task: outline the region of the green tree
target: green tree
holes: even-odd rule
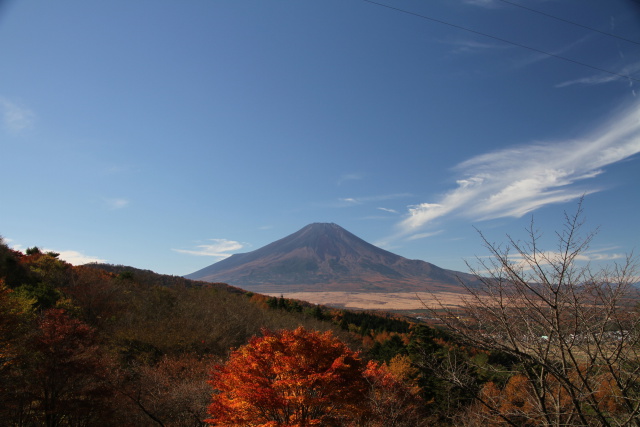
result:
[[[17,292],[27,298],[31,298],[35,300],[34,306],[36,309],[43,310],[54,307],[59,299],[63,296],[61,289],[71,282],[72,266],[58,259],[56,254],[46,253],[41,252],[36,248],[31,248],[28,252],[29,254],[21,259],[21,263],[27,267],[29,271],[28,281],[15,288]]]

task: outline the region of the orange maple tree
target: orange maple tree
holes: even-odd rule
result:
[[[544,398],[544,407],[541,407],[535,396],[534,384],[525,375],[517,374],[511,377],[501,390],[494,382],[487,382],[482,389],[479,398],[484,403],[475,405],[472,409],[479,416],[483,418],[483,423],[488,426],[500,426],[505,425],[505,421],[512,425],[532,426],[537,425],[545,425],[545,414],[553,413],[557,421],[564,425],[574,425],[577,416],[571,410],[571,397],[557,379],[547,374],[546,381],[551,391]],[[590,392],[599,409],[615,414],[621,410],[620,403],[621,392],[609,373],[605,372],[594,379]],[[575,391],[585,392],[575,387]],[[572,373],[570,378],[576,375]]]
[[[219,426],[332,426],[343,425],[365,414],[368,385],[363,374],[366,366],[357,353],[349,349],[329,332],[321,333],[300,327],[295,330],[284,330],[276,332],[263,331],[264,336],[252,338],[248,344],[234,351],[225,365],[218,365],[214,369],[210,383],[215,391],[209,410],[211,417],[207,422]]]
[[[368,405],[365,426],[370,427],[420,427],[429,425],[429,420],[425,418],[423,410],[425,403],[419,395],[419,387],[404,383],[402,379],[410,380],[394,374],[393,370],[404,370],[408,374],[409,366],[401,367],[402,362],[400,358],[395,358],[395,363],[389,366],[370,361],[367,365],[364,375],[370,386],[368,393]]]
[[[415,388],[405,383],[384,364],[363,361],[358,353],[351,350],[330,332],[311,331],[300,327],[295,330],[285,330],[274,332],[263,330],[263,337],[253,337],[248,344],[234,351],[226,364],[214,366],[210,383],[215,390],[208,411],[211,416],[206,422],[216,426],[234,426],[291,427],[324,426],[416,427],[423,425],[421,408],[425,405]]]

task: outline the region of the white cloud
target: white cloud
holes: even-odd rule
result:
[[[7,238],[3,238],[5,244],[11,248],[12,249],[21,252],[23,252],[27,249],[24,246],[18,243],[15,243],[13,239]]]
[[[377,209],[383,211],[391,213],[398,214],[398,211],[396,210],[382,207],[378,207]]]
[[[549,204],[566,202],[600,190],[596,185],[581,186],[577,184],[604,173],[603,168],[628,158],[640,152],[640,103],[621,113],[607,124],[578,140],[560,141],[553,143],[537,143],[510,148],[473,157],[454,168],[461,176],[457,181],[457,187],[450,190],[434,203],[423,203],[409,207],[408,215],[399,225],[402,234],[415,233],[434,220],[451,215],[461,216],[476,220],[485,220],[503,217],[520,217],[530,212]]]
[[[587,263],[601,261],[611,261],[620,260],[626,258],[626,255],[619,253],[609,253],[598,251],[588,251],[580,254],[574,259],[577,261]],[[554,251],[546,251],[538,253],[538,262],[540,266],[548,266],[552,263],[556,264],[560,263],[565,255],[562,253]],[[510,257],[510,259],[517,267],[527,271],[532,269],[529,263],[520,255],[515,255]]]
[[[62,251],[54,249],[44,248],[39,248],[43,253],[52,252],[59,254],[58,258],[73,265],[81,265],[89,263],[106,263],[107,260],[92,256],[86,255],[80,252],[71,250],[64,250]],[[6,244],[16,251],[24,252],[26,249],[23,245],[15,243],[12,239],[5,238],[4,240]]]
[[[554,87],[560,88],[578,84],[587,85],[595,85],[607,83],[620,80],[621,77],[611,74],[600,74],[602,75],[591,76],[583,78],[567,81],[558,84]]]
[[[586,252],[579,255],[578,254],[577,259],[581,261],[585,261],[589,262],[594,261],[608,261],[625,259],[627,255],[620,253],[602,253]]]
[[[43,249],[43,252],[52,252],[59,253],[59,259],[63,260],[73,265],[81,265],[89,263],[106,263],[107,261],[103,259],[92,256],[89,256],[76,251],[70,250],[60,251],[48,249]]]
[[[357,199],[353,198],[340,198],[339,200],[343,202],[355,204],[359,204],[360,203]]]
[[[575,85],[595,85],[604,84],[612,82],[621,82],[628,81],[629,85],[633,88],[633,81],[621,76],[631,76],[640,71],[640,62],[633,64],[625,67],[616,74],[620,75],[600,73],[600,74],[578,79],[563,82],[555,86],[559,88]]]
[[[414,240],[431,237],[437,235],[438,235],[444,232],[444,230],[438,230],[438,231],[422,233],[419,233],[411,236],[406,240]]]
[[[198,245],[195,250],[176,249],[172,249],[176,252],[199,256],[206,256],[215,257],[223,259],[233,255],[229,252],[241,250],[245,245],[236,241],[233,241],[225,239],[209,239],[212,243],[208,244]]]
[[[114,210],[116,210],[124,208],[130,204],[128,200],[120,198],[114,198],[112,199],[104,199],[109,209]]]
[[[9,131],[13,133],[18,133],[32,126],[35,119],[35,114],[30,109],[0,97],[0,107],[2,115],[3,126]]]
[[[358,197],[344,197],[335,199],[329,202],[322,203],[318,203],[317,206],[336,208],[344,208],[357,206],[372,203],[378,203],[396,199],[407,198],[413,197],[411,193],[394,193],[392,194],[385,194],[368,196]]]
[[[485,53],[488,51],[502,50],[511,48],[512,46],[502,43],[493,43],[481,42],[474,40],[468,39],[470,40],[459,40],[447,43],[456,46],[453,52],[456,53],[469,53],[474,52],[481,53]]]
[[[627,254],[611,252],[614,248],[604,248],[596,250],[589,250],[581,253],[575,257],[575,261],[585,266],[590,263],[607,262],[627,259]],[[565,254],[557,251],[545,251],[539,249],[536,253],[536,262],[539,267],[553,270],[552,265],[557,265],[561,264]],[[514,251],[509,255],[508,259],[512,266],[517,270],[531,274],[539,274],[531,264],[530,260],[525,259],[525,257]],[[476,269],[475,273],[482,275],[490,275],[493,271],[483,268],[491,266],[489,262],[485,263],[484,259],[494,259],[494,256],[487,255],[475,258],[480,261],[476,267],[484,267]],[[537,280],[533,277],[532,280]]]
[[[372,202],[376,202],[409,197],[412,195],[408,193],[394,193],[396,194],[376,195],[374,196],[356,197],[340,198],[339,201],[351,204],[360,204]]]

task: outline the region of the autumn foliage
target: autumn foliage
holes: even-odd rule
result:
[[[552,392],[546,395],[542,407],[535,395],[536,391],[530,380],[525,375],[517,374],[509,378],[505,386],[501,389],[492,382],[485,384],[479,396],[480,403],[476,404],[473,410],[476,416],[483,418],[486,425],[493,426],[503,425],[507,421],[519,425],[545,425],[544,415],[553,412],[560,423],[567,425],[574,425],[578,422],[575,415],[571,412],[572,397],[561,385],[558,380],[549,374],[546,379]],[[609,374],[603,373],[592,382],[589,393],[597,403],[600,410],[615,413],[622,410],[620,404],[621,392]],[[572,373],[572,377],[578,375]],[[580,392],[585,393],[586,389]],[[599,424],[594,421],[594,425]]]
[[[366,366],[362,360],[329,332],[321,333],[300,328],[293,331],[264,332],[264,336],[252,338],[248,344],[233,352],[225,365],[216,366],[210,383],[216,392],[209,410],[211,417],[207,422],[221,426],[282,426],[341,425],[345,419],[361,413],[367,384],[362,374]]]
[[[107,367],[96,340],[95,331],[84,323],[67,315],[63,309],[47,309],[38,317],[36,329],[30,333],[20,345],[20,350],[12,362],[11,369],[4,373],[0,387],[0,397],[2,401],[0,415],[9,420],[22,420],[17,425],[43,425],[48,426],[71,425],[90,425],[109,412],[107,407],[112,394],[105,382]]]
[[[429,420],[425,418],[425,401],[419,397],[419,389],[413,385],[409,378],[411,368],[407,364],[407,359],[400,356],[394,358],[389,366],[370,361],[367,365],[364,375],[369,385],[366,417],[363,424],[369,427],[417,427],[429,424]]]
[[[211,418],[206,421],[217,426],[256,426],[291,427],[296,426],[397,425],[382,422],[392,412],[401,416],[400,406],[404,410],[420,400],[388,370],[373,362],[366,364],[357,353],[351,350],[329,332],[321,333],[300,327],[295,330],[284,330],[276,332],[263,331],[263,337],[255,337],[246,345],[233,352],[227,364],[215,366],[210,383],[215,390],[209,410]]]
[[[327,308],[285,299],[253,294],[221,284],[205,284],[122,266],[69,266],[54,254],[32,249],[23,254],[9,249],[0,239],[0,426],[84,426],[161,425],[169,427],[244,426],[292,427],[297,426],[387,427],[529,425],[572,425],[638,425],[638,328],[621,317],[620,325],[604,322],[602,332],[566,335],[569,339],[529,340],[524,343],[546,347],[552,356],[558,354],[556,346],[566,344],[577,358],[565,367],[557,357],[539,364],[532,359],[502,351],[480,349],[446,331],[408,322],[402,318]],[[575,406],[589,410],[579,419]],[[586,314],[605,315],[599,306]],[[474,329],[472,337],[488,338]],[[509,326],[514,327],[518,318],[509,318]]]

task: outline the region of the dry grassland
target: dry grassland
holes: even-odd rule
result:
[[[426,292],[416,293],[409,292],[401,293],[369,293],[347,292],[291,292],[293,293],[271,294],[271,296],[279,297],[281,295],[287,298],[307,301],[316,304],[349,309],[382,310],[415,310],[424,309],[425,305],[435,308],[437,304],[435,298],[446,307],[458,307],[462,304],[463,294],[450,292],[424,293]]]

